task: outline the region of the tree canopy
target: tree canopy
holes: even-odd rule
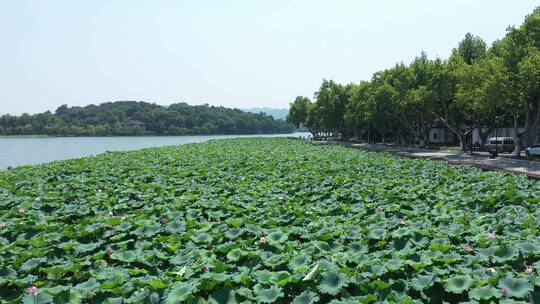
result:
[[[77,106],[71,107],[64,105],[58,107],[54,113],[46,112],[33,115],[23,114],[19,116],[7,115],[0,116],[0,134],[7,135],[43,135],[66,136],[105,136],[128,135],[190,135],[288,133],[293,131],[294,127],[283,120],[276,120],[271,116],[261,113],[257,114],[229,108],[204,105],[192,106],[185,103],[180,103],[164,106],[144,102],[128,101],[116,101],[82,107]]]
[[[389,135],[404,142],[424,144],[429,143],[429,130],[435,127],[444,127],[453,132],[462,149],[472,142],[472,129],[478,129],[482,145],[496,125],[513,126],[516,137],[515,154],[519,155],[524,137],[533,135],[540,120],[540,8],[527,15],[521,26],[508,28],[505,36],[490,46],[480,37],[467,33],[453,50],[448,58],[430,58],[423,52],[408,64],[399,63],[391,68],[375,72],[370,80],[354,84],[344,85],[325,79],[315,93],[313,102],[306,97],[297,97],[290,107],[296,111],[289,114],[288,121],[296,125],[305,125],[314,134],[332,135],[344,139],[352,138],[384,141]]]

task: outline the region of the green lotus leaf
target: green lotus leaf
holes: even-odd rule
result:
[[[478,287],[473,289],[469,291],[469,297],[476,300],[487,300],[493,298],[499,298],[501,295],[500,291],[492,286],[484,286],[482,287]]]
[[[172,258],[169,260],[171,264],[176,265],[183,265],[187,263],[192,259],[191,255],[187,255],[187,254],[185,255],[177,255]]]
[[[531,242],[525,242],[527,243],[520,244],[520,251],[527,254],[539,254],[540,252],[540,246],[538,246]]]
[[[505,245],[503,246],[498,246],[495,250],[493,258],[496,262],[504,262],[514,260],[518,253],[515,249]]]
[[[248,224],[245,226],[245,230],[249,232],[258,236],[260,235],[262,231],[260,227],[252,224]]]
[[[279,286],[283,286],[287,284],[291,275],[286,271],[281,271],[274,273],[271,279],[271,282],[278,284]]]
[[[191,241],[192,240],[197,243],[203,243],[205,244],[211,242],[213,239],[211,235],[207,233],[199,233],[195,236],[191,237]]]
[[[345,274],[335,271],[331,270],[323,273],[321,276],[319,283],[318,288],[320,292],[332,295],[337,295],[341,290],[341,289],[349,284],[349,278]]]
[[[22,302],[24,304],[41,304],[52,303],[54,302],[54,298],[50,295],[46,293],[39,293],[35,296],[28,294],[27,294],[23,297]]]
[[[83,244],[81,244],[75,247],[75,251],[78,253],[85,253],[93,251],[102,245],[98,242],[95,243]]]
[[[284,293],[283,294],[282,289],[276,286],[272,286],[272,287],[265,289],[259,289],[257,292],[257,300],[262,303],[275,303],[277,299],[283,297]]]
[[[230,288],[226,287],[220,287],[215,290],[210,296],[207,302],[207,303],[212,304],[236,304],[237,302],[234,290]]]
[[[168,304],[173,304],[184,303],[188,298],[190,296],[196,291],[199,285],[199,281],[188,281],[184,282],[177,282],[173,284],[168,293],[164,302]]]
[[[309,291],[305,291],[299,295],[295,297],[292,303],[295,304],[312,304],[318,302],[319,298],[317,294],[313,292]]]
[[[39,265],[41,264],[41,258],[33,258],[26,261],[20,266],[20,270],[26,272],[30,272]]]
[[[386,230],[384,229],[379,228],[375,228],[375,229],[370,230],[368,235],[373,239],[379,240],[381,239],[385,239],[387,234]]]
[[[228,230],[227,230],[225,234],[226,237],[230,239],[234,239],[241,235],[243,232],[243,230],[239,228],[232,228]]]
[[[528,296],[533,290],[533,286],[528,280],[521,278],[516,278],[509,276],[499,280],[498,286],[501,288],[506,288],[508,296],[513,297],[520,298],[524,298]]]
[[[124,231],[124,232],[129,230],[132,226],[130,223],[126,222],[122,222],[121,224],[116,227],[116,229],[120,231]]]
[[[280,231],[275,231],[268,234],[267,239],[269,244],[272,245],[278,245],[286,241],[288,237],[287,236],[286,234]]]
[[[430,275],[418,275],[412,279],[411,280],[411,286],[415,289],[419,291],[430,288],[436,281],[434,276]]]
[[[61,292],[55,295],[54,296],[54,303],[65,304],[81,304],[83,299],[85,296],[82,292],[77,290],[73,288],[68,288],[68,289]]]
[[[151,278],[148,283],[152,288],[157,289],[163,289],[167,287],[167,285],[161,280],[157,278]]]
[[[117,298],[108,298],[106,299],[101,303],[106,304],[121,304],[123,302],[123,298],[119,297],[115,297]]]
[[[100,287],[100,285],[95,278],[91,278],[85,282],[75,285],[74,288],[79,291],[84,295],[92,295],[96,293]]]
[[[116,260],[128,263],[132,263],[136,261],[137,260],[137,256],[134,252],[130,251],[116,251],[111,254],[111,258]]]
[[[288,266],[291,270],[296,271],[301,268],[305,268],[309,263],[311,260],[311,258],[309,256],[305,255],[299,255],[294,257],[289,261],[289,262]]]
[[[444,289],[449,292],[459,294],[467,290],[471,287],[473,282],[472,278],[468,275],[458,275],[460,276],[455,276],[448,279],[446,281],[444,285]]]
[[[66,286],[59,285],[53,287],[43,288],[43,291],[51,295],[55,296],[61,293],[62,292],[70,290],[70,287]]]
[[[519,301],[508,298],[504,298],[499,301],[500,304],[529,304],[532,302],[523,301]]]
[[[236,248],[229,251],[229,253],[227,255],[227,259],[229,259],[231,261],[237,261],[241,259],[245,254],[245,252],[240,249]]]
[[[186,226],[185,222],[177,220],[174,220],[166,224],[165,229],[169,232],[173,234],[179,234],[185,231],[186,227]]]
[[[255,276],[259,283],[267,284],[271,282],[272,277],[274,273],[267,270],[260,270],[255,273]]]

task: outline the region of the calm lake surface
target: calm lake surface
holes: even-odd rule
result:
[[[24,165],[40,164],[57,160],[61,160],[84,157],[101,153],[108,151],[121,151],[136,150],[144,148],[193,143],[202,142],[213,139],[248,137],[281,137],[292,136],[297,137],[301,136],[306,137],[309,133],[300,132],[289,134],[251,135],[225,135],[203,136],[156,136],[134,137],[27,137],[23,136],[19,137],[10,136],[4,137],[0,137],[0,170],[6,169],[9,166],[14,167]]]

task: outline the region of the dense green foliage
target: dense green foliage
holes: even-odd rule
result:
[[[540,8],[527,16],[520,27],[509,27],[505,37],[494,42],[489,48],[481,38],[467,34],[447,60],[439,58],[430,59],[423,52],[408,65],[400,63],[392,68],[374,73],[372,80],[354,84],[343,85],[325,79],[317,92],[313,103],[305,97],[297,97],[291,105],[288,121],[296,125],[302,124],[315,134],[320,132],[329,133],[345,138],[384,141],[389,136],[403,143],[418,143],[425,146],[429,141],[429,130],[435,127],[446,127],[454,133],[462,148],[471,143],[471,131],[474,127],[480,130],[481,146],[496,125],[513,126],[517,138],[515,152],[518,157],[524,138],[529,138],[529,144],[533,144],[540,118]]]
[[[143,102],[123,101],[80,107],[73,107],[61,106],[53,113],[48,112],[32,115],[24,114],[20,116],[4,115],[0,117],[0,135],[32,135],[37,134],[63,136],[100,136],[123,135],[189,135],[234,134],[291,133],[294,127],[282,120],[274,120],[272,116],[261,114],[247,113],[240,110],[205,105],[193,106],[183,103],[173,104],[167,107]]]
[[[528,303],[539,300],[540,290],[540,184],[524,177],[491,172],[429,160],[416,160],[334,146],[318,146],[287,138],[255,139],[213,140],[207,143],[104,154],[93,157],[18,168],[0,173],[0,303],[80,303],[291,303],[459,303]]]

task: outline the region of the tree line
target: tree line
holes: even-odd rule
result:
[[[222,134],[248,134],[291,133],[295,127],[283,120],[277,120],[263,113],[249,113],[234,109],[204,105],[192,106],[185,103],[179,103],[168,106],[163,106],[145,102],[127,101],[117,101],[81,107],[77,106],[69,107],[65,105],[59,106],[53,114],[49,111],[33,115],[25,114],[15,116],[7,114],[0,117],[0,135],[40,135],[63,136],[96,136],[169,135],[199,135]]]
[[[479,37],[467,34],[447,59],[436,58],[431,59],[423,52],[408,64],[398,63],[394,67],[374,73],[370,80],[357,83],[341,84],[325,79],[311,101],[308,97],[298,96],[291,105],[287,120],[297,126],[304,125],[313,135],[322,133],[331,134],[340,138],[372,141],[376,139],[383,142],[390,136],[402,143],[418,143],[425,146],[429,141],[429,130],[435,127],[446,127],[456,135],[462,150],[472,141],[472,130],[478,128],[482,146],[496,125],[511,125],[516,133],[515,152],[518,156],[522,148],[523,138],[535,133],[540,117],[540,7],[527,16],[520,27],[509,26],[504,37],[493,42],[491,46]]]

